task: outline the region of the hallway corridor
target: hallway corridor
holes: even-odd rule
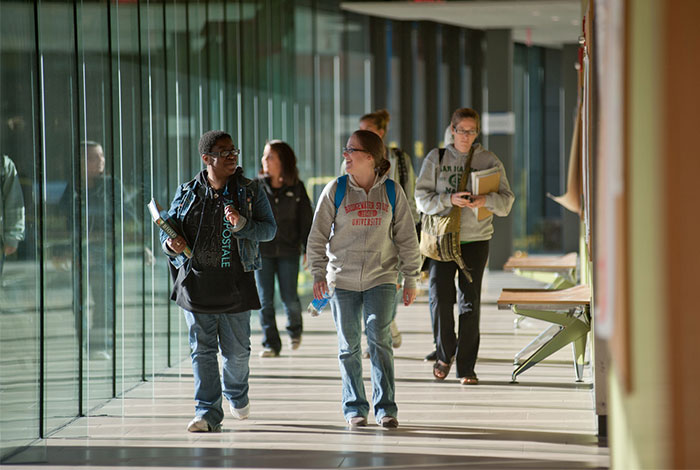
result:
[[[383,430],[375,424],[371,414],[367,428],[348,431],[340,410],[340,376],[337,363],[335,331],[329,311],[314,319],[304,313],[305,332],[300,350],[290,351],[284,346],[281,357],[260,359],[260,327],[256,316],[253,320],[250,390],[251,414],[247,421],[238,422],[229,416],[224,420],[222,433],[192,434],[184,430],[194,413],[192,371],[188,360],[157,375],[154,382],[143,383],[128,392],[123,399],[113,399],[87,417],[78,419],[47,438],[45,447],[37,446],[15,456],[14,461],[46,460],[23,465],[7,462],[2,468],[35,468],[48,469],[129,467],[151,469],[182,468],[246,468],[265,469],[328,468],[377,469],[540,468],[608,468],[609,448],[597,444],[591,370],[586,366],[583,384],[575,383],[570,346],[520,376],[518,384],[510,384],[513,355],[545,327],[538,321],[526,320],[514,331],[512,312],[497,310],[495,301],[502,287],[528,287],[536,284],[508,273],[490,272],[486,274],[482,312],[482,336],[478,370],[480,386],[460,386],[453,371],[444,383],[434,381],[430,364],[422,360],[432,347],[426,291],[412,307],[400,307],[397,320],[403,335],[403,345],[395,351],[397,399],[400,425],[398,430]],[[369,360],[363,360],[366,388],[369,393]]]

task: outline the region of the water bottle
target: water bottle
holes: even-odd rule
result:
[[[319,316],[324,308],[328,303],[334,292],[334,284],[330,283],[328,287],[328,291],[324,293],[322,299],[317,299],[313,298],[308,307],[307,310],[311,315],[313,317]]]

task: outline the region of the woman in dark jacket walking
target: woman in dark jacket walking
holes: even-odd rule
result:
[[[286,142],[275,140],[266,143],[262,159],[262,167],[259,178],[266,192],[279,229],[275,238],[271,241],[261,244],[262,268],[254,273],[261,301],[260,321],[263,335],[263,348],[260,357],[278,357],[281,349],[281,341],[275,318],[274,297],[275,274],[278,280],[280,293],[287,318],[286,328],[289,336],[289,346],[293,351],[300,347],[303,327],[302,322],[302,310],[297,291],[297,281],[299,269],[299,254],[305,252],[305,247],[313,216],[312,207],[303,183],[299,178],[294,151]]]

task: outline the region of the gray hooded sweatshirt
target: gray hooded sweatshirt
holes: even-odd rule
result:
[[[416,183],[415,195],[418,209],[422,213],[434,215],[447,215],[453,207],[451,201],[451,194],[457,192],[461,176],[465,166],[468,154],[459,152],[452,144],[448,144],[440,164],[438,148],[431,150],[425,159]],[[479,144],[474,144],[474,151],[471,164],[471,171],[479,171],[496,167],[500,168],[500,182],[498,192],[493,192],[486,195],[485,207],[498,216],[508,216],[515,198],[510,188],[502,162],[491,152],[485,149]],[[471,208],[463,208],[461,212],[461,219],[460,240],[464,242],[481,241],[491,239],[493,232],[493,215],[479,221]],[[468,178],[466,190],[471,192],[471,178]]]
[[[414,288],[420,272],[421,263],[415,226],[404,190],[395,182],[396,196],[395,207],[393,211],[384,185],[387,175],[377,177],[369,193],[357,185],[353,177],[349,174],[345,194],[337,213],[334,202],[337,183],[337,178],[326,185],[319,199],[307,244],[308,261],[315,283],[324,280],[341,289],[356,291],[364,291],[382,284],[397,282],[399,271],[404,277],[404,288]]]

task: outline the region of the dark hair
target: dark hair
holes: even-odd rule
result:
[[[224,138],[228,138],[232,140],[231,135],[221,130],[210,130],[212,131],[205,132],[200,138],[198,146],[198,150],[200,155],[209,154],[211,150],[218,140]]]
[[[371,154],[374,160],[375,173],[381,176],[387,173],[390,167],[390,163],[386,158],[386,148],[381,138],[375,132],[364,130],[357,130],[351,135],[356,137],[362,147],[366,152]]]
[[[298,175],[297,160],[296,156],[292,148],[285,142],[281,140],[272,140],[267,143],[271,150],[275,151],[280,160],[281,166],[282,178],[285,185],[290,186],[296,184],[299,179]],[[259,174],[264,175],[262,168],[261,167]]]
[[[390,120],[391,119],[390,114],[387,109],[382,109],[366,114],[360,118],[360,122],[367,121],[371,121],[377,129],[387,131]]]
[[[470,118],[475,120],[477,128],[477,132],[480,132],[480,118],[478,112],[470,108],[460,108],[455,110],[452,116],[451,121],[451,126],[454,128],[464,119]]]

